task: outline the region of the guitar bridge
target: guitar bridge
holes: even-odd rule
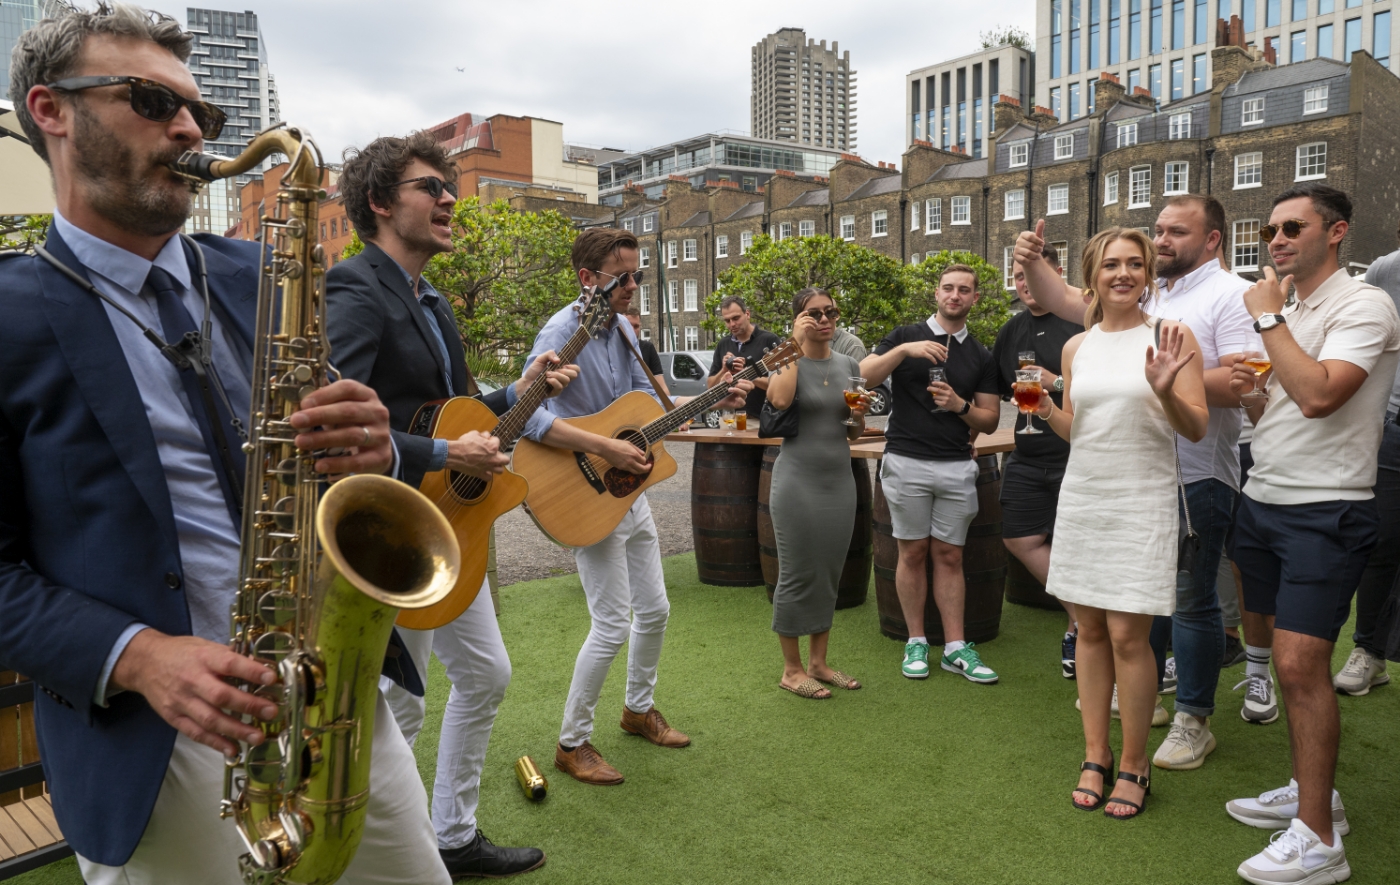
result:
[[[609,490],[585,453],[575,452],[575,458],[580,470],[588,484],[600,495],[605,493]]]

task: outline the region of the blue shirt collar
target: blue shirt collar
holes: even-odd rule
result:
[[[430,293],[438,296],[441,301],[441,296],[424,275],[420,275],[418,287],[415,289],[413,279],[410,273],[405,269],[394,259],[385,252],[386,257],[403,273],[408,284],[416,299],[421,302],[423,296]]]
[[[186,290],[193,290],[190,271],[179,235],[172,235],[153,262],[97,237],[75,226],[55,210],[54,217],[54,228],[81,264],[91,272],[99,275],[129,293],[140,294],[153,265],[163,269]]]

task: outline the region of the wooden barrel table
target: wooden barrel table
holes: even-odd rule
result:
[[[873,559],[872,536],[872,497],[869,467],[864,460],[852,458],[851,462],[856,488],[857,502],[852,536],[838,586],[836,609],[850,608],[863,604],[867,598]],[[781,447],[768,445],[763,451],[757,510],[758,538],[762,576],[771,603],[778,577],[778,555],[769,506],[772,471]]]
[[[1008,601],[1025,606],[1062,612],[1063,608],[1057,599],[1046,592],[1044,585],[1037,580],[1015,556],[1007,555],[1007,572],[1005,595]]]
[[[691,494],[693,535],[698,576],[702,583],[720,586],[756,586],[765,582],[760,560],[757,515],[763,447],[751,445],[707,444],[694,446]]]
[[[1002,541],[1000,494],[1001,474],[996,455],[983,455],[977,459],[980,470],[977,482],[979,512],[969,529],[963,553],[963,568],[966,587],[964,625],[966,641],[987,642],[998,635],[1007,570],[1008,555]],[[880,631],[886,636],[903,641],[910,637],[895,586],[895,571],[898,560],[898,547],[893,536],[890,513],[879,477],[881,461],[877,466],[874,496],[874,570]],[[926,559],[926,598],[924,632],[932,646],[940,646],[945,642],[939,610],[932,594],[932,562]]]

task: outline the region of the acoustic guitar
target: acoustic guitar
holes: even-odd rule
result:
[[[451,523],[461,550],[461,570],[457,586],[444,600],[427,608],[401,611],[395,623],[407,628],[423,630],[444,626],[459,617],[476,598],[487,571],[489,533],[496,519],[525,501],[528,490],[527,480],[508,469],[485,480],[448,469],[426,473],[419,490],[435,503]],[[454,440],[473,430],[498,438],[502,451],[509,451],[523,433],[526,423],[550,392],[543,372],[500,419],[485,405],[473,397],[459,397],[427,403],[416,413],[408,432],[437,439]],[[618,281],[614,280],[606,288],[588,293],[576,308],[581,323],[558,353],[560,365],[571,363],[613,314],[608,300]]]
[[[676,473],[676,461],[665,450],[662,438],[729,396],[728,385],[717,385],[667,413],[651,395],[640,391],[630,391],[596,414],[561,420],[591,433],[625,440],[644,452],[653,468],[645,474],[634,474],[614,468],[602,458],[522,439],[514,451],[512,469],[529,481],[526,510],[545,534],[566,547],[585,547],[597,543],[614,530],[642,492]],[[734,380],[751,380],[777,372],[803,357],[796,339],[789,339],[734,376]]]

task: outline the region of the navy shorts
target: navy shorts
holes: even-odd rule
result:
[[[1334,501],[1295,505],[1267,505],[1241,495],[1242,502],[1236,518],[1233,557],[1242,575],[1244,608],[1253,613],[1276,616],[1275,628],[1335,641],[1350,615],[1351,602],[1370,553],[1377,542],[1379,521],[1374,500]]]
[[[1002,534],[1004,538],[1014,538],[1053,534],[1059,494],[1065,471],[1064,464],[1054,468],[1034,466],[1019,460],[1012,455],[1006,459],[1003,474],[1000,502],[1002,506]]]

